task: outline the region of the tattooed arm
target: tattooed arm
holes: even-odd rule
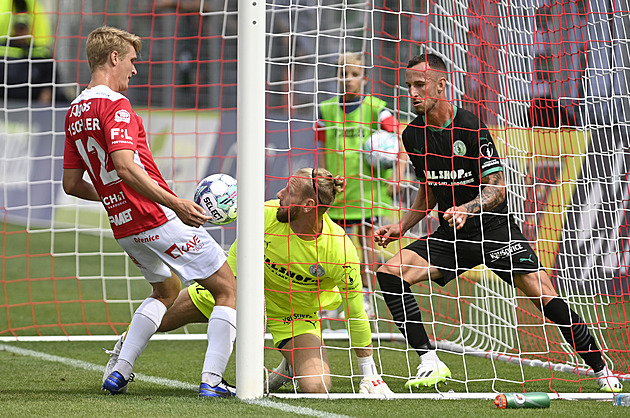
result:
[[[486,212],[493,209],[505,200],[506,191],[503,174],[501,171],[489,174],[481,179],[482,184],[485,184],[478,197],[473,200],[462,205],[450,208],[443,215],[444,219],[448,221],[450,226],[456,226],[456,229],[461,229],[464,225],[468,217],[478,214],[482,211]]]

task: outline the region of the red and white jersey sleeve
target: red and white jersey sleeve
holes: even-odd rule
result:
[[[379,114],[379,120],[380,128],[388,132],[396,132],[397,128],[398,122],[392,113],[387,109],[383,109]]]
[[[173,194],[159,171],[150,151],[142,120],[132,109],[129,100],[121,94],[113,91],[104,85],[83,91],[72,103],[66,115],[65,126],[66,137],[64,155],[64,169],[86,169],[109,216],[109,221],[115,237],[120,238],[142,232],[161,225],[174,216],[174,212],[143,196],[124,183],[118,176],[110,157],[111,152],[119,150],[131,150],[135,152],[134,160],[158,185]]]

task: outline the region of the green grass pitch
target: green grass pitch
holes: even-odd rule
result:
[[[482,416],[494,414],[540,415],[539,410],[498,411],[491,400],[355,399],[318,400],[314,399],[269,399],[274,406],[246,403],[239,400],[200,400],[196,395],[206,343],[202,341],[152,341],[137,363],[135,371],[144,376],[175,380],[185,387],[164,386],[151,379],[137,378],[127,395],[107,396],[100,390],[103,368],[108,358],[101,348],[112,348],[114,342],[0,342],[0,416],[98,416],[116,414],[152,416],[266,416],[293,416],[297,413],[319,416],[370,416],[407,417],[411,415],[442,416]],[[0,336],[21,335],[44,335],[113,334],[123,331],[136,304],[103,302],[106,297],[110,300],[143,299],[149,294],[149,286],[140,277],[130,281],[123,278],[134,268],[112,240],[71,232],[34,231],[26,234],[21,227],[6,225],[0,235],[2,246],[2,283],[0,290]],[[451,368],[453,379],[440,390],[459,392],[598,392],[594,380],[540,368],[525,367],[473,357],[445,353],[440,356]],[[382,341],[375,357],[384,370],[383,376],[394,392],[405,393],[405,377],[418,365],[418,358],[401,343]],[[564,416],[580,414],[618,416],[628,412],[623,408],[615,408],[610,401],[568,401],[554,400],[545,414]],[[328,342],[333,375],[348,376],[357,368],[355,355],[348,351],[346,342]],[[348,393],[358,390],[359,378],[333,377],[333,392]],[[265,366],[272,369],[280,361],[280,353],[266,349]],[[235,383],[235,354],[226,370],[226,380]],[[35,351],[42,355],[34,356],[7,351],[6,347]],[[87,369],[74,366],[73,360],[93,365]],[[205,333],[205,326],[192,326],[190,332]],[[45,355],[59,356],[64,362],[49,361]],[[435,393],[435,388],[427,388],[417,393]],[[105,286],[100,278],[105,275],[111,278]],[[280,392],[291,393],[292,387],[285,387]],[[75,248],[81,248],[81,254],[74,254]]]

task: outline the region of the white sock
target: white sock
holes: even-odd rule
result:
[[[208,345],[202,371],[202,382],[207,383],[211,386],[215,386],[220,383],[233,349],[234,342],[236,337],[236,310],[225,306],[215,306],[208,322],[207,334],[208,336]]]
[[[378,375],[378,372],[372,355],[365,357],[357,357],[360,374],[365,377],[371,376]]]
[[[430,362],[438,363],[439,359],[435,350],[430,350],[421,356],[421,363]]]
[[[132,372],[134,363],[146,347],[151,336],[156,332],[167,309],[165,305],[157,299],[151,298],[147,298],[136,310],[126,334],[124,343],[119,356],[119,359],[114,369],[123,375],[124,379],[128,380]]]

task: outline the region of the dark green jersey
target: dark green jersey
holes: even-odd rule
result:
[[[413,165],[417,178],[431,189],[438,203],[440,226],[449,230],[453,230],[443,218],[442,213],[451,207],[461,205],[478,197],[484,186],[480,180],[489,174],[503,170],[499,155],[487,127],[472,113],[453,106],[453,118],[440,128],[427,127],[423,114],[418,116],[408,125],[403,134],[403,143]],[[469,218],[463,228],[457,232],[458,237],[479,234],[482,221],[484,227],[491,227],[499,222],[507,221],[508,208],[506,199],[491,211]]]

